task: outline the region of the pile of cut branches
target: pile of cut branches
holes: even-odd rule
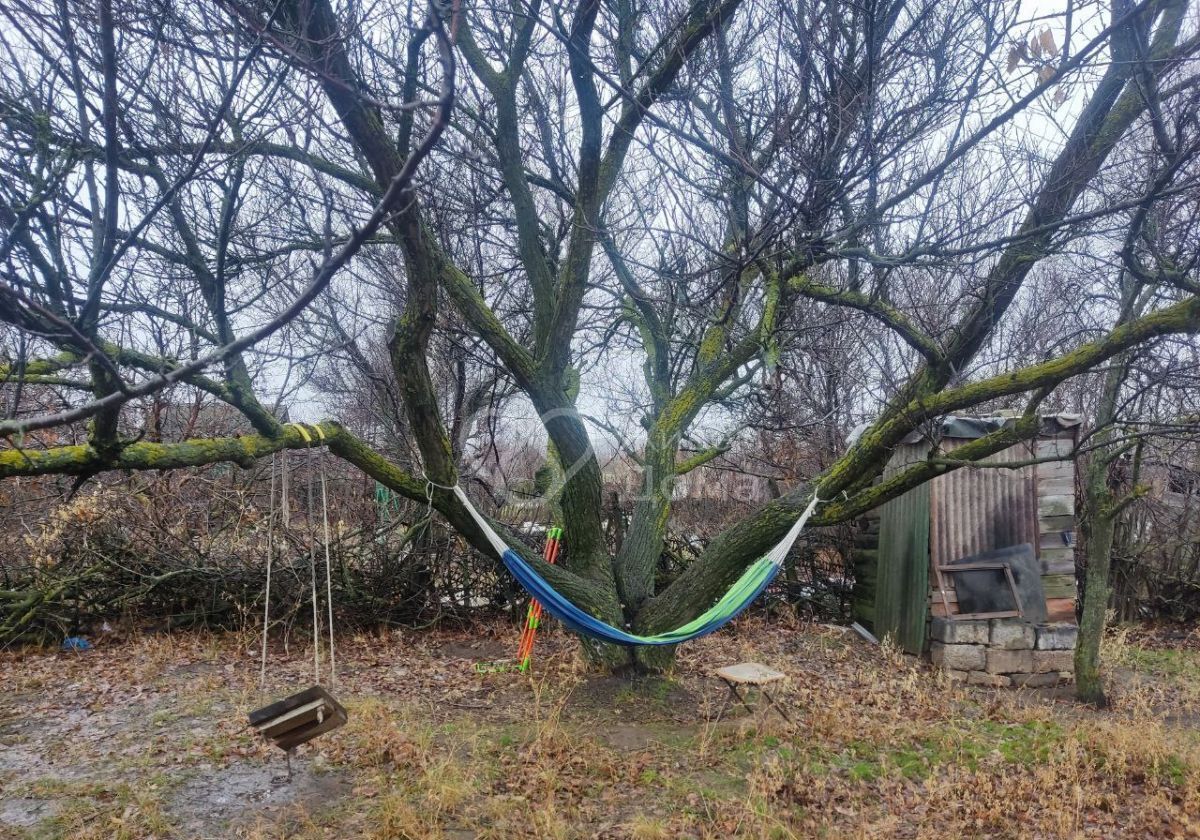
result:
[[[274,526],[251,505],[239,511],[233,527],[197,528],[191,517],[163,518],[154,498],[118,487],[99,487],[55,508],[21,550],[7,553],[0,560],[0,646],[15,641],[38,643],[57,642],[69,635],[92,633],[106,622],[119,622],[146,630],[198,627],[240,628],[261,623],[267,587],[267,559],[271,557],[270,618],[273,632],[310,632],[314,571],[323,612],[326,587],[324,528],[321,522],[294,521],[286,530]],[[445,593],[463,588],[464,575],[457,570],[467,549],[424,517],[415,522],[370,523],[353,528],[340,521],[331,523],[328,550],[330,585],[337,622],[343,627],[426,624],[443,618],[460,619],[481,605],[478,596],[463,604]],[[502,590],[497,581],[473,580],[474,592],[493,595]],[[504,606],[491,597],[484,606]]]

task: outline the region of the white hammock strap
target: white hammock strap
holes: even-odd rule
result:
[[[456,485],[450,489],[462,504],[481,530],[499,557],[507,551],[509,547],[488,522],[476,509],[460,486]]]
[[[765,556],[773,565],[781,566],[815,509],[821,502],[815,491],[809,504],[781,541],[774,546]]]
[[[784,537],[764,556],[777,566],[783,563],[817,506],[822,502],[814,492],[809,504]],[[498,555],[502,556],[509,547],[500,537],[485,518],[478,512],[460,486],[456,485],[451,488],[442,488],[451,490],[474,520]]]

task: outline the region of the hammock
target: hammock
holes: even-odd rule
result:
[[[626,646],[655,646],[672,645],[698,638],[718,630],[739,614],[768,586],[778,573],[785,559],[819,501],[815,494],[807,507],[782,540],[765,555],[753,563],[719,600],[703,614],[674,630],[648,636],[633,634],[602,621],[584,611],[558,592],[515,551],[504,542],[481,514],[477,511],[461,488],[456,485],[452,489],[514,577],[546,610],[573,631],[598,640]]]

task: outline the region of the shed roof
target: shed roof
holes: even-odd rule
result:
[[[975,417],[951,415],[942,419],[932,435],[928,427],[915,430],[904,439],[904,443],[914,443],[934,437],[938,439],[976,439],[1015,423],[1019,417],[1012,415],[1000,415],[988,417]],[[1082,423],[1082,416],[1074,414],[1042,415],[1039,435],[1053,437],[1064,431],[1077,427]]]
[[[958,415],[947,415],[935,424],[927,424],[909,433],[901,442],[906,444],[932,440],[953,439],[965,440],[976,439],[1015,423],[1019,417],[1015,414],[978,417]],[[1064,432],[1082,424],[1082,415],[1062,413],[1041,416],[1040,437],[1058,437]],[[855,427],[848,436],[847,447],[853,445],[870,424],[864,423]]]

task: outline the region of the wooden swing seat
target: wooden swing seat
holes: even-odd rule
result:
[[[281,749],[287,751],[320,735],[344,725],[347,721],[347,712],[328,691],[318,684],[305,690],[251,712],[249,716],[249,725]]]

